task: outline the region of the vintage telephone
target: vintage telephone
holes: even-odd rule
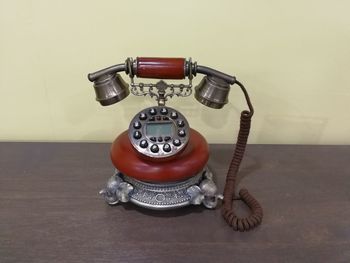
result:
[[[235,196],[235,186],[238,170],[243,157],[249,133],[251,120],[254,110],[245,87],[234,77],[208,67],[199,65],[190,59],[176,58],[139,57],[135,60],[128,58],[125,63],[115,65],[88,75],[88,79],[93,82],[97,100],[101,105],[106,106],[116,103],[127,97],[131,93],[137,96],[144,96],[148,95],[156,99],[158,106],[147,108],[140,111],[130,122],[129,129],[118,136],[113,143],[111,149],[111,159],[117,171],[109,180],[105,189],[100,191],[108,204],[112,205],[122,202],[130,202],[146,208],[161,210],[177,208],[193,204],[197,205],[202,204],[208,208],[216,208],[219,199],[223,199],[222,214],[227,223],[235,230],[246,231],[260,224],[263,216],[263,211],[260,205],[254,197],[250,195],[246,189],[241,189],[239,193],[240,199],[248,205],[252,212],[247,218],[241,218],[236,215],[232,207]],[[185,97],[192,94],[192,79],[198,74],[205,74],[204,78],[195,89],[195,98],[201,103],[211,108],[220,109],[228,102],[228,97],[231,85],[237,84],[243,92],[249,109],[241,112],[240,127],[236,146],[226,179],[226,183],[223,196],[217,193],[217,188],[213,180],[213,175],[207,166],[209,155],[208,144],[201,134],[190,127],[188,121],[178,110],[165,106],[166,101],[174,96]],[[169,84],[162,80],[154,84],[135,83],[134,76],[141,78],[168,79],[183,79],[188,78],[189,84]],[[130,91],[128,85],[117,72],[124,72],[130,76]]]

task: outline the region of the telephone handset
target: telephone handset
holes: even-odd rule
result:
[[[263,215],[262,208],[256,199],[245,189],[241,189],[239,193],[239,199],[246,203],[251,210],[251,214],[245,218],[241,218],[236,215],[232,207],[235,194],[236,178],[245,150],[249,133],[251,120],[254,110],[245,87],[234,77],[211,68],[199,65],[190,59],[176,58],[139,57],[135,59],[129,58],[123,63],[109,67],[88,75],[88,79],[94,83],[96,99],[101,105],[106,106],[116,103],[127,97],[131,93],[137,96],[144,96],[148,95],[156,99],[158,106],[142,109],[131,121],[128,130],[119,135],[113,143],[111,149],[111,159],[116,169],[115,173],[109,180],[105,189],[100,191],[108,204],[112,205],[122,202],[130,202],[146,208],[160,210],[177,208],[189,205],[197,205],[202,204],[208,208],[216,208],[219,199],[223,199],[222,214],[227,223],[235,230],[242,231],[247,231],[261,223]],[[202,135],[191,127],[183,114],[175,109],[165,106],[166,102],[173,97],[184,97],[192,95],[192,79],[199,74],[204,74],[204,77],[195,89],[195,98],[202,104],[211,108],[220,109],[228,102],[228,97],[231,85],[237,84],[243,92],[249,109],[242,111],[240,121],[240,128],[234,153],[228,171],[223,196],[217,193],[217,188],[214,182],[212,173],[207,165],[209,155],[208,144]],[[188,77],[188,84],[168,84],[163,79],[184,79]],[[135,76],[139,78],[162,79],[156,83],[135,83]],[[119,72],[125,72],[130,78],[130,87],[121,77]]]

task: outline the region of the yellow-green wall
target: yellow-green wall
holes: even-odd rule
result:
[[[143,108],[154,104],[152,99],[131,96],[127,99],[110,107],[102,107],[94,101],[94,92],[91,84],[86,77],[87,73],[104,67],[123,62],[128,56],[173,56],[190,57],[202,64],[233,74],[247,86],[256,109],[250,143],[350,144],[350,123],[348,115],[350,100],[350,1],[301,1],[260,1],[256,0],[234,1],[190,1],[186,0],[168,1],[149,1],[23,0],[0,0],[0,140],[42,141],[111,141],[117,134],[126,129],[132,116]],[[194,98],[172,99],[167,105],[180,109],[188,118],[191,125],[205,135],[209,142],[231,142],[237,132],[239,113],[245,106],[242,94],[235,87],[230,94],[230,103],[222,110],[212,110],[196,102]]]

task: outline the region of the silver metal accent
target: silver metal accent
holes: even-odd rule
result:
[[[130,82],[131,89],[131,93],[136,96],[144,96],[149,95],[152,99],[154,96],[159,106],[163,106],[168,99],[175,96],[180,97],[186,97],[192,95],[192,84],[187,85],[181,84],[168,84],[162,80],[155,84],[135,83],[132,77]]]
[[[132,79],[134,76],[134,72],[136,72],[137,67],[136,62],[135,64],[132,57],[130,57],[125,61],[126,67],[126,74],[128,74]]]
[[[213,178],[212,173],[208,170],[210,169],[206,169],[206,170],[201,181],[199,185],[194,185],[187,189],[187,193],[191,196],[190,203],[196,205],[202,204],[207,208],[212,209],[216,207],[219,199],[221,200],[223,199],[223,195],[218,195],[217,192],[217,187],[213,180]]]
[[[117,172],[108,180],[106,187],[99,192],[99,194],[103,196],[106,202],[110,205],[114,205],[120,202],[128,202],[130,199],[130,194],[133,190],[133,186],[123,181],[119,175],[119,171],[115,171]]]
[[[222,195],[217,195],[216,193],[217,189],[215,183],[210,179],[212,174],[207,166],[201,172],[186,180],[180,182],[168,183],[150,183],[137,180],[131,177],[126,176],[118,171],[110,178],[105,189],[101,189],[100,193],[109,205],[114,205],[120,202],[131,202],[142,207],[155,210],[165,210],[178,208],[190,205],[198,205],[202,204],[207,208],[212,209],[216,207],[218,199],[222,199]]]
[[[133,147],[140,153],[146,156],[154,158],[161,158],[170,157],[175,155],[180,152],[185,148],[188,143],[190,134],[190,128],[189,124],[184,115],[172,108],[164,106],[156,106],[147,108],[137,113],[131,121],[129,126],[128,135],[130,141]],[[146,132],[146,126],[153,123],[158,124],[167,123],[172,124],[172,134],[169,141],[162,140],[161,142],[157,141],[152,141],[151,138],[153,136],[148,136]],[[154,116],[155,120],[158,115],[162,118],[167,117],[168,120],[153,121],[149,121],[150,118]],[[159,148],[159,152],[151,152],[151,145],[157,144]],[[171,151],[164,151],[163,148],[167,142],[171,147]],[[141,147],[139,143],[143,140],[147,140],[147,147]],[[158,113],[155,115],[150,115],[149,113],[150,109],[155,109]],[[138,138],[134,138],[134,133],[139,131],[142,136]],[[171,112],[176,112],[177,118],[172,120],[171,116]],[[181,141],[179,146],[174,145],[173,141],[177,139]],[[134,125],[135,122],[139,122],[141,124],[141,128],[135,128]],[[159,114],[162,108],[167,109],[167,114]],[[179,127],[177,125],[177,121],[183,120],[183,126]],[[178,134],[181,129],[185,132],[185,136],[179,136]],[[139,117],[142,113],[146,115],[146,119],[142,120]],[[168,136],[164,135],[163,138]]]
[[[192,80],[193,78],[193,67],[192,58],[189,58],[189,60],[185,62],[185,75],[188,76],[189,80]],[[196,62],[195,63],[196,65]]]
[[[201,192],[201,190],[199,186],[197,185],[193,185],[186,190],[188,195],[190,196],[190,203],[196,205],[200,205],[204,199],[204,195]]]
[[[151,209],[160,210],[164,210],[177,208],[189,205],[190,201],[189,195],[187,193],[187,188],[195,184],[199,184],[202,177],[202,172],[193,177],[184,181],[180,182],[170,183],[162,183],[160,184],[143,182],[130,177],[124,175],[124,180],[133,185],[134,189],[133,193],[130,197],[130,201],[135,204],[139,206]]]

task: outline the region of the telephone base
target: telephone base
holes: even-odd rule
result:
[[[223,199],[222,195],[217,195],[217,188],[213,180],[213,174],[206,166],[202,171],[190,178],[180,182],[162,183],[154,183],[144,182],[125,175],[118,171],[108,180],[106,187],[99,192],[101,194],[109,205],[115,205],[119,203],[130,202],[142,207],[155,210],[165,210],[178,208],[190,205],[198,205],[202,204],[207,208],[212,209],[216,207],[219,199]]]

